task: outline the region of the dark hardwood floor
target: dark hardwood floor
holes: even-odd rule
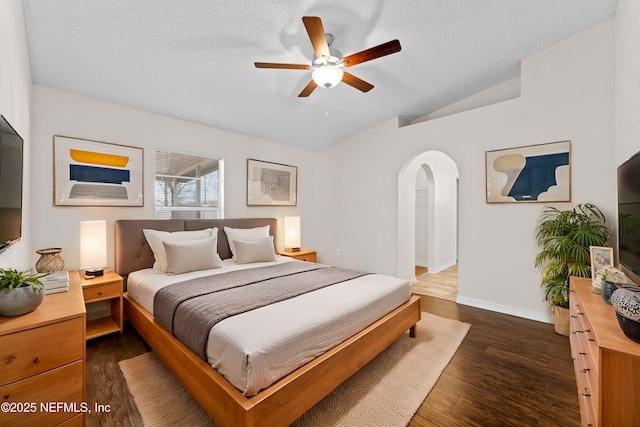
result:
[[[581,425],[575,379],[568,338],[555,334],[553,326],[458,304],[447,300],[422,296],[422,310],[447,318],[457,319],[472,324],[471,330],[443,374],[410,423],[410,427],[439,426],[559,426],[568,427]],[[87,415],[87,426],[140,426],[141,420],[116,362],[150,351],[148,347],[127,322],[124,333],[87,341],[87,402],[110,405],[110,413],[91,414]]]

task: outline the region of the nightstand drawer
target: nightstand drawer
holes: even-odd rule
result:
[[[0,336],[0,384],[7,384],[83,358],[83,346],[78,344],[84,342],[84,318],[79,318],[73,319],[31,329],[6,335]]]
[[[121,283],[108,283],[103,285],[91,286],[87,286],[83,288],[83,292],[85,303],[89,303],[93,301],[97,301],[116,297],[120,297],[121,293]]]
[[[315,252],[314,253],[301,255],[296,256],[292,257],[297,260],[311,262],[317,262],[317,256]]]

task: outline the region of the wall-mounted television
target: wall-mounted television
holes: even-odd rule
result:
[[[23,172],[23,140],[4,117],[0,115],[0,253],[20,239],[22,235],[22,194]]]
[[[630,279],[636,283],[640,284],[640,151],[618,167],[618,249],[619,264]]]

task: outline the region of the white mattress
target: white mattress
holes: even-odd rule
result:
[[[254,394],[363,329],[400,305],[410,299],[410,284],[405,280],[378,274],[370,274],[222,320],[215,325],[210,332],[207,347],[207,361],[232,384],[247,396]],[[232,260],[225,260],[223,268],[176,275],[168,275],[153,269],[140,270],[129,275],[127,285],[129,296],[153,314],[153,298],[158,289],[173,283],[212,274],[218,274],[238,269],[258,267],[274,263],[261,263],[238,265]],[[298,262],[286,257],[278,257],[277,262]]]

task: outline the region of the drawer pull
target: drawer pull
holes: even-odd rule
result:
[[[4,395],[3,398],[5,401],[8,401],[10,397],[10,394],[6,394],[8,395]]]
[[[586,373],[590,371],[590,370],[589,368],[585,368],[579,371],[582,373]]]
[[[36,357],[33,361],[34,364],[39,364],[41,362],[41,358],[40,357]]]
[[[98,296],[101,296],[102,294],[102,292],[98,292]]]
[[[577,319],[577,316],[576,315],[572,315],[569,317],[576,319]]]
[[[591,394],[585,393],[581,394],[585,397],[591,397]]]
[[[581,355],[585,355],[588,353],[583,352],[578,353]]]

